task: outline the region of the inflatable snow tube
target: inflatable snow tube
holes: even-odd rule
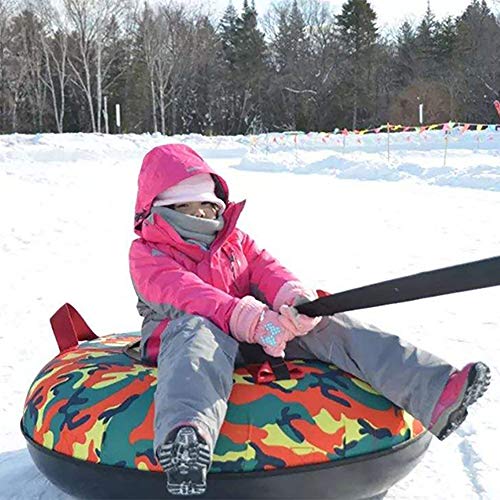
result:
[[[301,370],[301,378],[257,384],[253,381],[251,366],[235,369],[233,389],[225,422],[216,445],[205,498],[320,498],[351,499],[382,498],[389,488],[411,471],[423,455],[430,442],[430,435],[419,422],[374,391],[370,386],[333,366],[319,362],[298,360],[291,363]],[[27,395],[21,426],[34,462],[50,481],[67,493],[84,498],[168,498],[164,476],[153,455],[153,398],[156,382],[156,368],[143,364],[129,355],[127,347],[139,340],[139,334],[116,334],[84,342],[59,354],[43,368],[34,381]]]

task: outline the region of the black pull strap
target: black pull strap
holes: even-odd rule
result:
[[[261,384],[281,380],[285,380],[302,378],[303,374],[299,367],[288,363],[283,358],[277,358],[267,355],[259,344],[250,344],[241,342],[239,345],[239,351],[242,356],[246,366],[256,383]]]
[[[296,306],[298,312],[312,317],[332,315],[336,313],[385,305],[478,289],[500,285],[500,256],[421,273],[374,284],[322,297],[313,301]]]
[[[283,358],[277,358],[269,356],[268,361],[273,372],[276,380],[286,380],[292,378],[290,375],[290,372]]]

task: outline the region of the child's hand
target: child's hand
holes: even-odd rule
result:
[[[314,300],[318,298],[316,291],[305,287],[300,281],[289,281],[284,284],[278,292],[274,300],[273,306],[273,310],[279,311],[282,305],[295,306],[302,303]]]
[[[286,317],[269,309],[262,313],[259,321],[256,326],[253,336],[255,343],[259,343],[267,354],[276,357],[284,357],[284,352],[287,342],[295,337],[299,333],[295,328],[293,324]]]
[[[256,343],[261,344],[267,354],[278,357],[284,355],[284,350],[288,341],[300,334],[293,322],[285,316],[274,311],[270,310],[268,306],[251,296],[244,296],[239,302],[233,311],[230,320],[230,329],[233,336],[239,341],[251,343]]]
[[[288,323],[292,325],[296,332],[296,335],[301,336],[306,334],[312,330],[321,320],[321,317],[311,317],[301,314],[293,307],[286,305],[282,305],[279,310],[280,314],[286,318]]]

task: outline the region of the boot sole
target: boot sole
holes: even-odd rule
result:
[[[444,412],[443,414],[430,431],[439,439],[443,440],[456,430],[465,420],[468,413],[467,408],[478,400],[486,391],[490,383],[491,375],[489,367],[481,362],[477,362],[471,369],[468,375],[468,381],[455,405],[451,406],[449,410]]]
[[[210,450],[208,445],[198,439],[196,432],[193,428],[186,428],[180,430],[177,434],[175,440],[160,447],[157,453],[159,462],[167,475],[167,490],[171,495],[188,496],[200,495],[206,492],[206,477],[210,463]]]

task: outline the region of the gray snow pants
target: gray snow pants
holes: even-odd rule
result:
[[[311,332],[288,343],[286,351],[286,359],[316,359],[333,364],[365,381],[391,401],[428,426],[433,409],[450,375],[454,368],[443,360],[404,341],[398,337],[384,332],[355,320],[344,313],[329,317],[325,317]],[[164,442],[168,433],[180,425],[191,424],[197,428],[213,450],[226,414],[228,400],[232,387],[232,376],[235,365],[243,364],[237,341],[223,332],[207,319],[198,316],[187,315],[171,322],[162,334],[158,364],[158,383],[155,395],[155,450]]]

